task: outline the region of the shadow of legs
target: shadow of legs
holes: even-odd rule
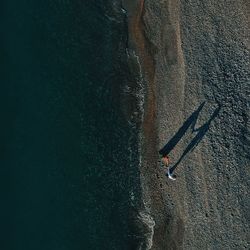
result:
[[[221,106],[219,106],[213,113],[209,120],[202,126],[200,128],[196,129],[193,128],[193,131],[199,131],[189,144],[184,151],[180,158],[175,164],[172,168],[171,166],[171,172],[172,172],[176,169],[179,164],[183,159],[188,152],[189,154],[189,151],[194,150],[195,147],[197,146],[209,129],[211,123],[219,113],[221,108]]]
[[[192,130],[194,130],[195,125],[197,121],[199,114],[203,107],[205,103],[204,101],[198,108],[198,109],[193,112],[191,116],[187,119],[179,129],[178,131],[170,140],[159,152],[162,156],[168,155],[181,139],[185,134],[189,127],[191,126]]]

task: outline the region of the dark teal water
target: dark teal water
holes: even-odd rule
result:
[[[57,0],[29,1],[6,0],[1,3],[0,79],[1,83],[1,180],[2,201],[1,210],[1,249],[33,250],[118,249],[131,249],[132,240],[130,236],[129,219],[130,193],[135,187],[137,173],[128,158],[131,153],[131,139],[136,145],[136,140],[131,137],[131,131],[121,109],[120,100],[121,83],[124,79],[119,74],[114,52],[126,39],[124,33],[125,23],[116,23],[104,16],[109,7],[105,1],[61,1]],[[120,54],[126,53],[121,50]]]

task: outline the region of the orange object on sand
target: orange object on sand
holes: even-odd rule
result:
[[[168,166],[170,161],[169,157],[167,155],[162,157],[162,161],[165,166]]]

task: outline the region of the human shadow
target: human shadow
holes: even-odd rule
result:
[[[198,118],[199,114],[203,108],[203,107],[205,103],[206,102],[201,103],[197,110],[194,111],[191,115],[183,124],[179,129],[177,132],[170,140],[159,152],[163,157],[169,154],[172,150],[178,143],[185,134],[186,132],[189,128],[190,127],[192,128],[192,132],[194,132],[194,128]]]
[[[211,123],[219,113],[221,108],[221,105],[219,105],[213,113],[210,118],[205,124],[200,127],[196,129],[193,126],[192,130],[192,134],[194,132],[198,132],[188,145],[179,159],[174,165],[174,166],[170,168],[170,172],[172,173],[177,167],[183,159],[185,156],[187,154],[195,149],[209,129]],[[194,125],[195,127],[195,124]]]

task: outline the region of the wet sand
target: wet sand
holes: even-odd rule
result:
[[[130,48],[134,49],[139,58],[144,78],[145,92],[144,117],[142,127],[143,132],[142,145],[142,166],[140,170],[142,176],[141,181],[143,192],[143,198],[145,203],[146,211],[153,217],[155,224],[153,235],[154,249],[165,249],[170,246],[174,246],[179,244],[179,237],[175,239],[175,234],[183,231],[181,221],[177,215],[173,216],[168,203],[166,203],[162,190],[165,178],[164,171],[160,166],[160,159],[158,153],[159,148],[158,141],[157,114],[156,91],[159,91],[156,82],[155,74],[156,62],[155,63],[157,49],[147,36],[146,29],[147,22],[145,19],[145,10],[144,1],[137,1],[137,4],[127,3],[126,7],[129,11],[129,26]],[[169,46],[175,47],[175,50],[172,54],[175,59],[171,58],[171,60],[179,60],[178,51],[179,47],[169,41]],[[169,74],[173,81],[176,80],[178,72],[174,71]],[[174,231],[168,229],[171,227],[175,227]],[[176,31],[173,31],[172,37],[174,37]],[[170,52],[172,48],[168,48]]]

